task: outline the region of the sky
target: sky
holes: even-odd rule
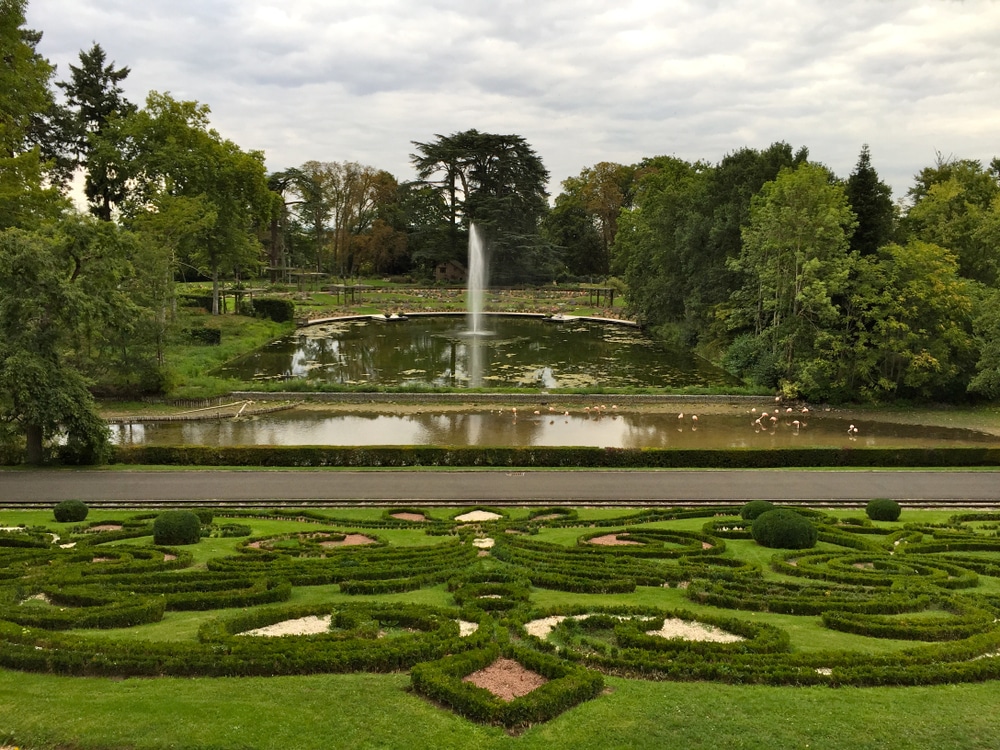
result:
[[[209,105],[213,128],[245,149],[263,150],[270,172],[309,161],[354,161],[391,172],[400,181],[414,179],[411,144],[466,130],[521,135],[534,149],[550,172],[550,192],[557,195],[562,181],[603,160],[628,164],[659,154],[714,163],[742,147],[764,148],[777,140],[808,148],[811,157],[846,179],[854,168],[863,144],[869,144],[874,167],[900,200],[917,173],[941,156],[989,161],[1000,154],[1000,1],[985,0],[425,0],[28,0],[27,27],[44,32],[38,51],[57,66],[55,80],[67,80],[80,52],[99,42],[114,64],[132,69],[123,86],[127,99],[141,105],[150,90]]]

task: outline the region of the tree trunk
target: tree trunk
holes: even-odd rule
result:
[[[41,464],[43,460],[43,428],[39,425],[30,424],[25,427],[26,437],[26,459],[28,464],[35,465]]]

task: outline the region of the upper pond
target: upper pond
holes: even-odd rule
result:
[[[329,323],[302,328],[224,367],[219,374],[244,380],[295,379],[343,385],[378,385],[388,387],[459,387],[596,388],[714,386],[735,384],[730,375],[690,353],[666,348],[635,327],[578,320],[555,322],[539,318],[489,316],[486,322],[489,335],[469,336],[464,316],[435,316],[396,321],[357,320]]]

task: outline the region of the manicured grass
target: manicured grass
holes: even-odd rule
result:
[[[208,748],[215,750],[327,750],[332,747],[412,750],[419,748],[617,749],[659,750],[663,748],[771,750],[789,748],[864,750],[994,750],[1000,731],[1000,714],[990,709],[996,703],[996,685],[987,683],[926,688],[779,688],[693,683],[649,682],[608,678],[608,692],[514,738],[498,728],[471,723],[408,692],[407,675],[320,675],[288,678],[119,680],[56,677],[0,671],[0,741],[16,741],[29,750],[154,750]]]

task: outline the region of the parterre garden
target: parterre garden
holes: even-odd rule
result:
[[[978,683],[1000,679],[1000,513],[902,512],[874,501],[866,512],[761,506],[704,509],[518,508],[414,508],[242,511],[203,508],[183,513],[93,511],[78,507],[0,514],[0,667],[14,672],[78,678],[226,678],[275,680],[293,676],[366,673],[408,675],[401,688],[430,708],[517,734],[588,702],[608,701],[609,688],[634,681],[780,686],[807,690]],[[0,743],[24,740],[5,728],[0,719]]]

